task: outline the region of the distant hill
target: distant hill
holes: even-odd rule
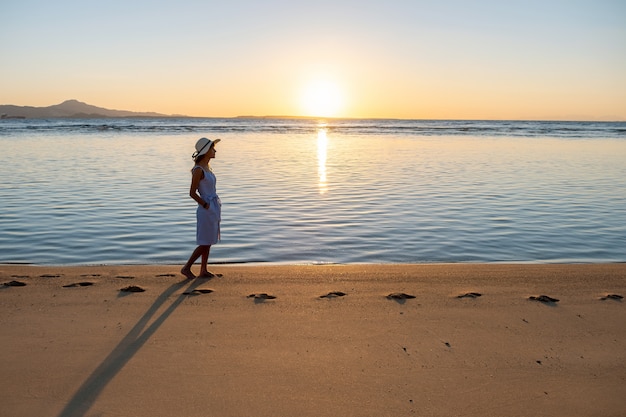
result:
[[[178,115],[166,115],[153,112],[137,112],[107,109],[91,105],[75,100],[67,100],[60,104],[44,107],[19,106],[11,105],[0,105],[0,118],[27,118],[29,119],[42,118],[46,119],[51,118],[110,118],[155,117],[185,117]]]

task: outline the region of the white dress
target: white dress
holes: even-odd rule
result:
[[[198,205],[196,214],[197,218],[197,226],[196,241],[197,245],[212,245],[218,242],[220,238],[221,202],[216,192],[216,178],[212,171],[204,169],[200,166],[196,166],[191,170],[202,169],[204,175],[198,186],[198,191],[203,200],[209,204],[206,209]]]

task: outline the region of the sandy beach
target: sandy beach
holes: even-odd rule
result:
[[[179,274],[180,266],[95,266],[75,267],[0,265],[0,325],[3,340],[0,349],[0,415],[13,417],[142,416],[379,416],[624,416],[626,401],[626,305],[619,296],[626,296],[626,264],[533,265],[471,264],[437,264],[431,265],[213,266],[214,278],[186,280]]]

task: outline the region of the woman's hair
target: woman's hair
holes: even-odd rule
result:
[[[202,161],[208,154],[208,152],[195,158],[195,160],[194,160],[196,164]]]

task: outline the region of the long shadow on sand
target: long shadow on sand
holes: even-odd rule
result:
[[[85,381],[57,417],[80,417],[85,416],[95,402],[102,391],[118,373],[175,310],[188,296],[181,293],[145,330],[143,330],[149,321],[166,302],[170,296],[180,289],[189,284],[185,292],[192,291],[200,285],[208,281],[206,279],[198,279],[191,281],[183,281],[173,284],[163,292],[129,332]]]

